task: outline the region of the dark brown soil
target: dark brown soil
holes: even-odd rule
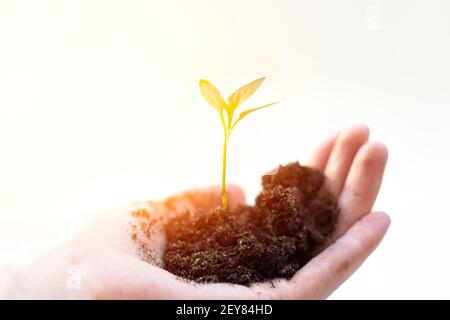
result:
[[[209,211],[200,208],[195,212],[185,212],[170,218],[163,223],[167,240],[163,258],[163,267],[175,275],[198,282],[222,282],[248,285],[255,282],[265,281],[280,277],[289,278],[312,258],[327,240],[334,229],[339,212],[336,197],[324,188],[324,175],[318,170],[300,165],[296,162],[280,167],[273,172],[262,177],[263,189],[257,197],[254,206],[241,206],[232,212],[224,212],[219,208]],[[135,216],[145,220],[141,228],[148,229],[148,215],[138,212]],[[147,249],[140,243],[141,252]]]

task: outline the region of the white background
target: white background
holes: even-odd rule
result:
[[[202,101],[198,91],[198,78],[206,77],[227,93],[244,83],[264,75],[269,77],[248,107],[282,98],[287,99],[279,106],[248,116],[234,132],[229,147],[229,180],[245,187],[251,201],[258,191],[260,174],[280,164],[298,159],[304,162],[316,144],[332,132],[358,122],[371,126],[373,139],[386,143],[391,152],[382,190],[375,209],[385,210],[392,216],[392,226],[384,242],[362,268],[334,294],[333,298],[449,298],[450,190],[450,2],[445,0],[313,1],[284,0],[224,1],[12,1],[0,0],[0,256],[4,258],[45,244],[94,210],[140,199],[159,198],[185,189],[219,183],[222,133],[218,115]]]

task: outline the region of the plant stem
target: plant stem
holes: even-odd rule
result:
[[[223,158],[222,161],[222,188],[221,192],[222,202],[222,211],[227,211],[228,207],[227,199],[226,184],[226,172],[227,152],[228,138],[231,130],[227,127],[223,113],[222,109],[219,113],[220,115],[223,128],[224,132]]]
[[[225,130],[224,135],[223,155],[222,174],[222,209],[223,211],[227,211],[228,207],[227,201],[226,182],[226,175],[227,155],[227,149],[229,133],[228,130]]]

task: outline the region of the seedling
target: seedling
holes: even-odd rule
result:
[[[235,127],[244,117],[253,112],[276,104],[277,102],[267,104],[254,108],[249,109],[240,113],[238,118],[233,123],[233,118],[235,110],[256,92],[260,85],[265,80],[265,76],[251,82],[243,86],[238,89],[228,97],[228,101],[226,102],[217,88],[208,81],[201,79],[199,83],[201,93],[207,102],[218,111],[224,132],[223,156],[222,165],[222,189],[221,193],[222,201],[222,210],[227,212],[228,206],[227,199],[226,184],[227,150],[229,137],[232,131]],[[226,117],[224,111],[225,109]]]

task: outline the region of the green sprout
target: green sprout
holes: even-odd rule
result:
[[[241,87],[228,97],[228,102],[226,102],[217,88],[208,81],[201,79],[199,83],[201,93],[207,102],[218,111],[220,117],[224,132],[223,156],[222,167],[222,189],[221,193],[222,201],[222,210],[227,212],[228,206],[227,200],[226,183],[227,151],[229,137],[232,131],[235,127],[244,117],[253,112],[276,104],[277,102],[270,103],[259,107],[249,109],[240,113],[238,118],[233,123],[233,118],[235,110],[256,92],[260,85],[265,80],[265,76],[251,82]],[[225,109],[226,116],[223,114]]]

